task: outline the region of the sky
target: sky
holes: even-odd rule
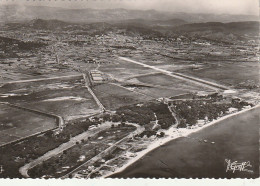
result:
[[[80,9],[85,8],[106,9],[117,8],[136,9],[143,10],[154,9],[160,11],[178,12],[197,13],[204,13],[227,14],[238,14],[259,15],[259,0],[0,0],[0,5],[13,4],[18,4],[22,6],[46,6],[68,8]]]

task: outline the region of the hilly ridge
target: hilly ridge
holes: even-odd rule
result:
[[[255,21],[248,21],[246,22],[233,22],[227,23],[215,22],[199,23],[185,24],[175,28],[174,29],[179,32],[199,32],[203,31],[222,32],[227,32],[241,34],[250,34],[257,35],[259,32],[259,22]]]
[[[188,22],[196,23],[201,22],[227,22],[250,21],[257,21],[259,17],[251,15],[231,15],[223,14],[219,15],[213,14],[197,14],[178,12],[174,13],[168,12],[162,12],[154,10],[143,10],[117,9],[68,9],[52,7],[40,6],[29,6],[9,5],[4,6],[0,6],[0,22],[17,22],[28,21],[34,19],[55,19],[68,22],[76,22],[83,23],[92,22],[113,21],[141,19],[148,20],[162,20],[162,24],[166,20],[182,20]]]
[[[222,23],[220,22],[192,23],[188,23],[182,20],[164,20],[166,21],[157,20],[149,21],[141,19],[130,20],[114,22],[104,22],[82,23],[71,23],[54,19],[51,20],[36,19],[23,23],[8,23],[2,28],[7,31],[10,30],[28,29],[37,30],[62,31],[71,31],[76,35],[99,35],[106,34],[110,32],[129,35],[130,36],[142,36],[147,39],[156,38],[176,38],[180,35],[186,36],[188,38],[197,38],[205,39],[210,41],[219,42],[223,42],[232,43],[237,40],[244,40],[246,35],[257,37],[259,33],[259,22],[254,21]]]

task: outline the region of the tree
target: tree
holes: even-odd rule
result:
[[[121,117],[121,121],[123,122],[126,122],[126,119],[124,115]]]
[[[122,127],[125,127],[126,125],[126,123],[125,122],[121,122]]]
[[[186,124],[186,120],[185,119],[181,119],[179,125],[176,127],[181,128],[186,128],[187,127]]]
[[[106,121],[110,121],[110,115],[109,114],[105,114],[103,117],[103,120]]]
[[[45,135],[46,137],[51,138],[53,136],[53,132],[54,131],[50,130],[46,132]]]
[[[164,131],[163,133],[162,131],[160,134],[160,137],[164,137],[165,135]]]
[[[119,122],[121,119],[122,118],[118,115],[113,115],[112,120],[112,122]]]

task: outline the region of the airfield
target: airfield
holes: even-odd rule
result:
[[[66,123],[78,119],[83,119],[101,112],[99,105],[95,100],[86,86],[83,75],[96,68],[110,78],[107,80],[109,81],[91,86],[92,91],[106,110],[112,111],[120,107],[148,101],[163,97],[170,97],[191,92],[206,91],[215,91],[216,87],[209,87],[205,85],[181,78],[177,78],[156,70],[137,64],[131,63],[118,57],[110,58],[110,63],[100,64],[84,64],[84,71],[80,72],[71,71],[69,74],[59,72],[57,77],[55,74],[47,75],[50,77],[39,76],[23,78],[22,80],[17,80],[19,77],[14,77],[11,81],[2,83],[0,91],[0,102],[5,103],[0,105],[6,112],[2,111],[1,130],[5,130],[5,135],[1,135],[0,140],[5,144],[13,142],[20,139],[52,129],[58,128],[57,121],[52,117],[47,114],[63,118]],[[7,104],[11,104],[20,107],[30,109],[26,110],[17,108],[8,108]],[[8,129],[8,134],[6,130],[10,124],[16,129]],[[10,121],[5,118],[16,115]],[[48,115],[43,117],[42,113]],[[32,113],[30,110],[37,111]]]

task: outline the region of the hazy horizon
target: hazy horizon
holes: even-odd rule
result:
[[[251,15],[259,15],[259,0],[196,0],[93,0],[71,1],[66,0],[48,1],[39,1],[15,0],[13,1],[0,1],[0,5],[17,5],[22,7],[25,6],[42,6],[59,8],[76,9],[116,9],[118,8],[136,10],[153,10],[165,12],[169,12],[176,13],[180,12],[187,13],[216,14]]]

